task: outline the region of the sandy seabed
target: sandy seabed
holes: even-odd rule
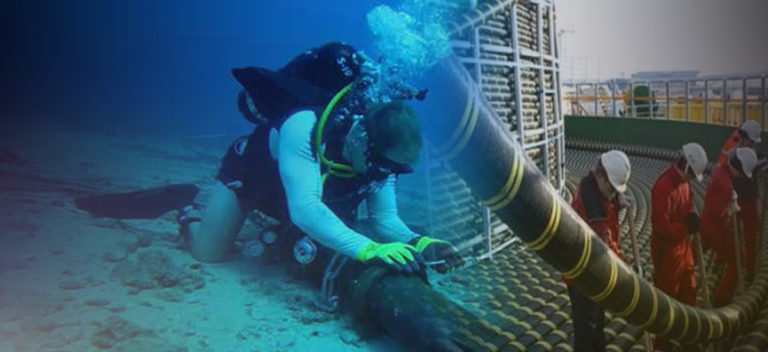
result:
[[[204,201],[207,187],[212,184],[221,158],[232,137],[204,136],[173,138],[127,136],[77,132],[63,132],[59,129],[37,127],[34,131],[27,129],[4,129],[0,141],[0,318],[0,351],[382,351],[398,351],[402,348],[383,336],[360,337],[351,318],[319,312],[312,303],[319,291],[313,284],[293,278],[279,265],[266,266],[238,257],[221,264],[198,263],[183,249],[177,236],[176,211],[152,220],[119,220],[94,217],[74,206],[73,199],[81,195],[128,191],[174,183],[195,183],[203,189],[198,198]],[[248,225],[242,231],[256,230]]]

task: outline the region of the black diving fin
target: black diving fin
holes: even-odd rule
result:
[[[75,199],[75,205],[80,209],[86,211],[95,216],[122,219],[153,219],[173,210],[178,210],[193,203],[199,189],[195,184],[172,184],[166,186],[129,192],[80,197]]]

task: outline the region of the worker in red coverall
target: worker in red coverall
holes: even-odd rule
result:
[[[737,196],[733,188],[734,180],[740,178],[751,178],[753,170],[757,163],[756,153],[751,148],[737,148],[729,153],[728,162],[716,168],[708,185],[701,220],[701,236],[704,249],[713,249],[716,254],[716,262],[726,262],[726,267],[714,294],[714,305],[718,307],[726,304],[730,301],[736,286],[737,276],[734,238],[733,233],[732,215],[738,212]]]
[[[654,285],[677,300],[692,306],[696,305],[697,290],[695,275],[695,265],[692,242],[689,236],[699,232],[700,219],[694,206],[693,197],[689,181],[695,178],[701,181],[708,162],[706,152],[699,144],[690,143],[683,146],[681,154],[673,164],[662,173],[653,186],[651,216],[652,226],[651,249],[654,268]]]
[[[631,168],[629,160],[623,152],[616,150],[612,150],[601,155],[597,166],[586,176],[580,182],[578,191],[572,203],[574,210],[584,219],[607,246],[623,260],[625,259],[621,250],[621,245],[618,218],[618,210],[623,206],[629,206],[623,194],[626,190]],[[604,351],[606,343],[603,331],[605,324],[605,316],[604,309],[574,287],[567,281],[572,307],[572,315],[575,343],[575,351]]]
[[[705,150],[698,143],[688,143],[682,147],[680,155],[659,177],[653,186],[652,193],[651,219],[652,225],[651,248],[651,256],[654,268],[654,285],[678,301],[696,307],[697,290],[693,242],[690,236],[699,232],[700,218],[695,209],[690,181],[695,178],[700,182],[703,178],[703,173],[707,166],[708,160]],[[679,350],[671,342],[661,337],[656,337],[655,346],[662,351]],[[687,345],[683,350],[696,350]]]
[[[737,215],[739,221],[743,223],[743,229],[745,245],[746,250],[744,264],[747,270],[747,276],[751,278],[754,274],[756,249],[757,245],[756,240],[759,232],[757,204],[758,193],[757,178],[741,178],[734,181],[733,187],[738,197],[738,204],[741,210]],[[735,130],[723,147],[718,162],[719,166],[725,164],[728,159],[728,153],[734,149],[740,147],[750,148],[756,151],[757,146],[761,141],[761,134],[762,128],[758,123],[752,120],[748,120]]]

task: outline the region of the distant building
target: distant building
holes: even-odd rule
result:
[[[696,79],[699,75],[699,71],[641,71],[643,72],[638,72],[631,75],[631,79],[636,82],[649,81],[661,81],[684,80],[689,80]]]

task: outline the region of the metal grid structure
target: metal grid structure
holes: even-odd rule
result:
[[[531,159],[558,190],[565,190],[564,163],[564,126],[560,101],[560,74],[555,19],[555,8],[552,0],[528,1],[489,1],[479,1],[473,17],[456,29],[451,39],[454,51],[480,88],[511,136],[519,141]],[[480,200],[473,196],[460,178],[443,161],[430,158],[428,162],[428,192],[430,232],[445,236],[482,258],[487,258],[514,242],[515,238],[510,229],[488,210]]]

